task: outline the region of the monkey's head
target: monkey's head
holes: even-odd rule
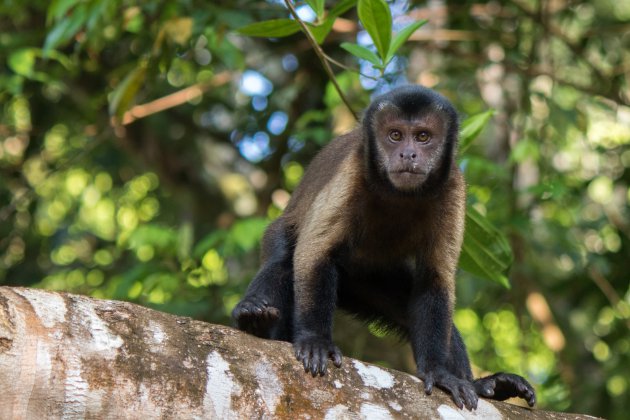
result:
[[[417,85],[407,85],[393,90],[376,98],[365,112],[363,124],[366,153],[367,173],[368,181],[405,194],[417,194],[431,191],[444,184],[450,172],[457,144],[458,121],[457,114],[452,105],[446,98],[431,90]]]

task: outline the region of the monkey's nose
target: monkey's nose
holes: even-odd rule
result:
[[[407,159],[414,160],[417,158],[417,154],[415,152],[411,151],[404,151],[399,153],[400,158],[404,160]]]

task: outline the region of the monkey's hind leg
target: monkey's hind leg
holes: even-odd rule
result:
[[[524,399],[530,407],[534,407],[536,400],[536,396],[533,387],[521,376],[514,374],[501,372],[474,380],[472,374],[466,348],[459,332],[453,324],[452,330],[450,355],[449,360],[449,370],[458,377],[472,381],[475,391],[479,396],[491,399],[502,401],[514,397],[518,397]]]
[[[488,398],[502,401],[514,397],[519,397],[525,400],[531,408],[536,404],[536,396],[535,391],[526,379],[518,375],[509,373],[500,372],[495,374],[474,380],[473,384],[478,395]]]

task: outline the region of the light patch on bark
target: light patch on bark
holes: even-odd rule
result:
[[[338,404],[333,407],[327,410],[325,415],[324,420],[328,420],[351,419],[357,419],[359,418],[356,414],[350,413],[349,409],[345,405]]]
[[[149,321],[148,326],[149,338],[153,343],[153,344],[157,346],[161,344],[166,340],[167,336],[165,332],[158,323],[153,321]],[[159,348],[154,348],[152,345],[151,348],[154,351],[159,351]]]
[[[267,362],[261,362],[256,365],[255,370],[255,375],[258,383],[262,398],[271,415],[274,415],[277,406],[284,391],[282,384],[272,366]]]
[[[75,308],[77,313],[77,317],[82,320],[85,325],[86,330],[90,332],[92,340],[85,343],[91,345],[89,350],[98,353],[105,359],[110,360],[115,358],[117,354],[117,350],[123,345],[123,341],[121,337],[112,333],[105,322],[99,317],[90,301],[81,299],[75,302]]]
[[[501,420],[504,418],[501,414],[492,404],[480,399],[478,402],[477,410],[471,411],[464,409],[459,409],[443,404],[438,407],[438,412],[442,420]]]
[[[368,386],[380,389],[391,388],[394,384],[394,379],[392,375],[386,371],[375,366],[368,366],[356,360],[352,360],[355,368],[366,386]]]
[[[402,410],[402,406],[396,402],[394,401],[390,402],[389,401],[389,406],[396,411],[400,411]]]
[[[392,415],[387,408],[377,405],[370,403],[363,403],[361,406],[360,411],[362,418],[369,419],[375,419],[384,420],[393,419]]]
[[[78,354],[70,354],[66,360],[65,378],[64,385],[64,401],[62,409],[62,418],[67,419],[78,419],[85,418],[87,399],[87,394],[89,390],[89,384],[82,376],[82,368],[81,361]]]
[[[37,315],[42,324],[47,328],[51,328],[55,326],[55,324],[64,322],[67,310],[64,299],[60,296],[33,289],[20,289],[15,291],[28,301]]]
[[[229,371],[229,365],[217,351],[213,351],[208,356],[206,360],[207,379],[204,400],[204,410],[208,418],[238,418],[237,414],[232,409],[232,395],[240,395],[240,387],[235,381],[232,375]]]
[[[50,373],[52,369],[52,361],[48,343],[44,341],[39,341],[38,339],[37,344],[36,356],[37,374],[38,378],[43,379],[47,379],[50,377]]]

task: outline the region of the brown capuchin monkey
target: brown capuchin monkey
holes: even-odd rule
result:
[[[296,357],[313,376],[325,374],[329,357],[338,368],[343,356],[332,340],[333,312],[337,307],[368,321],[377,321],[410,340],[417,367],[417,376],[423,380],[426,394],[431,394],[434,385],[449,393],[457,406],[475,410],[479,396],[500,400],[521,396],[531,407],[536,403],[535,391],[525,379],[515,374],[500,373],[474,380],[464,342],[453,322],[455,298],[455,276],[463,238],[466,201],[465,180],[455,161],[459,130],[457,113],[447,99],[432,90],[408,84],[376,98],[366,110],[360,127],[332,141],[312,161],[283,214],[267,228],[262,243],[262,266],[232,313],[238,328],[260,337],[292,342]]]

